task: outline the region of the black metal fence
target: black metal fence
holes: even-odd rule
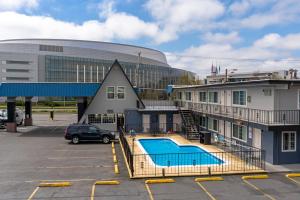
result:
[[[137,154],[133,155],[133,159],[134,177],[146,177],[169,176],[201,175],[210,175],[232,173],[250,173],[259,172],[265,170],[264,152],[260,150],[254,151],[241,151],[219,152],[210,152],[188,153],[175,153],[153,154]]]
[[[126,134],[122,129],[120,132],[120,141],[123,147],[128,165],[131,171],[132,177],[148,177],[171,176],[198,175],[227,174],[225,173],[246,173],[257,172],[265,170],[265,153],[263,150],[254,148],[241,148],[231,143],[224,142],[219,144],[225,151],[223,152],[211,152],[206,151],[194,153],[165,153],[161,154],[133,153],[134,152],[141,152],[134,149],[138,141],[132,138],[131,142],[128,142]]]
[[[131,172],[132,177],[134,172],[133,161],[133,155],[126,138],[125,137],[125,133],[123,129],[120,129],[119,132],[119,139],[121,144],[123,148],[126,159],[126,161],[128,164],[129,168]]]
[[[222,116],[237,119],[252,122],[264,124],[300,124],[300,110],[265,110],[255,109],[240,107],[230,106],[218,105],[203,103],[194,103],[190,102],[176,101],[176,105],[180,107],[184,107],[188,109],[206,114],[209,114]]]

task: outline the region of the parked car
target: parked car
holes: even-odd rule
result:
[[[71,124],[73,125],[69,125],[65,130],[65,139],[68,140],[72,140],[70,141],[74,144],[78,144],[81,141],[101,141],[106,144],[110,143],[111,141],[115,139],[115,136],[113,132],[106,130],[99,129],[98,127],[90,124]]]
[[[22,110],[18,108],[17,108],[15,112],[16,120],[17,125],[22,125],[24,121],[24,114]],[[7,110],[5,109],[1,110],[0,111],[0,125],[3,126],[4,126],[7,121]]]

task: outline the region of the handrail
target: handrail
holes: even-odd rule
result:
[[[216,104],[198,103],[180,101],[176,103],[179,107],[184,108],[201,113],[232,118],[244,121],[257,123],[264,124],[285,124],[283,125],[292,124],[300,124],[300,110],[267,110],[248,108],[246,107],[228,106]]]

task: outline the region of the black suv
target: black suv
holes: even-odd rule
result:
[[[111,132],[107,130],[103,130],[93,125],[89,124],[71,124],[73,125],[69,125],[65,130],[65,139],[68,140],[72,140],[70,141],[74,144],[78,144],[81,141],[101,141],[106,144],[110,143],[115,137],[114,133]]]

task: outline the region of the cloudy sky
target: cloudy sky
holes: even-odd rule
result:
[[[79,39],[125,43],[153,48],[163,51],[166,55],[171,66],[190,70],[196,72],[202,77],[209,73],[212,63],[221,67],[221,71],[227,69],[237,69],[241,72],[275,70],[294,68],[300,70],[300,0],[0,0],[0,39],[25,38],[56,38]]]

